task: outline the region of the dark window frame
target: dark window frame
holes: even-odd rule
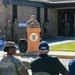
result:
[[[44,8],[44,21],[45,23],[48,19],[48,8]]]
[[[40,22],[41,19],[40,18],[40,7],[37,7],[37,20],[40,24],[41,20]]]
[[[17,5],[12,5],[12,23],[16,22],[15,21],[16,18],[17,20]]]

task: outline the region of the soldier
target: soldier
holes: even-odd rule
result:
[[[27,27],[36,28],[40,27],[40,25],[38,21],[36,20],[34,15],[31,15],[31,19],[27,21]]]
[[[17,42],[18,36],[18,23],[16,18],[15,21],[12,26],[12,30],[13,34],[12,32],[13,36],[13,40]]]
[[[2,74],[3,75],[28,75],[28,72],[26,67],[25,66],[20,60],[13,56],[16,52],[16,48],[18,47],[16,47],[14,42],[8,41],[4,43],[4,49],[3,47],[4,52],[7,52],[7,55],[3,57],[3,58],[0,63],[0,70],[1,74],[0,75]]]
[[[59,75],[60,72],[62,75],[68,75],[68,71],[67,70],[63,65],[58,59],[57,57],[52,57],[47,55],[47,54],[49,51],[49,46],[47,42],[45,41],[41,41],[38,47],[39,57],[32,61],[31,63],[31,67],[32,73],[34,75],[38,75],[35,73],[40,72],[46,72],[52,75]],[[56,67],[56,68],[55,69],[55,67]],[[47,73],[47,75],[48,75],[48,74]]]
[[[65,23],[65,36],[69,36],[70,32],[70,22],[69,21]]]
[[[49,22],[49,21],[48,19],[45,23],[44,21],[43,28],[44,34],[44,38],[48,38],[49,36],[50,31],[48,31],[49,27],[50,27]]]
[[[6,31],[6,40],[10,40],[11,38],[11,25],[12,25],[10,20],[9,19],[6,23],[5,29]]]

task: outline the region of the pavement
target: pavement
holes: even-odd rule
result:
[[[75,41],[75,37],[54,37],[56,38],[45,39],[45,41],[47,41],[50,47],[51,46],[52,46],[65,43],[70,42],[71,42]],[[75,52],[67,52],[63,51],[65,52],[61,51],[49,51],[48,55],[53,56],[55,56],[59,58],[63,58],[70,59],[75,58]],[[33,52],[29,53],[19,53],[19,52],[15,55],[28,56],[38,56],[40,54],[38,53]]]
[[[60,36],[62,37],[58,37],[47,39],[44,40],[47,41],[50,47],[51,46],[52,46],[65,43],[73,41],[75,41],[75,37],[64,37]],[[69,52],[55,51],[49,51],[48,55],[53,56],[57,56],[59,58],[65,58],[70,59],[71,58],[75,58],[75,52]],[[40,54],[37,52],[30,52],[24,53],[20,53],[18,49],[16,55],[17,56],[38,56]],[[2,56],[7,53],[4,53],[1,49],[0,54],[0,56]]]

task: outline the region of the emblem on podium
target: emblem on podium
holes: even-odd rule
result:
[[[38,39],[38,35],[35,33],[31,33],[30,36],[30,40],[33,41],[37,41]]]

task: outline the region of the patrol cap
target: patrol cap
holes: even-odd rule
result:
[[[3,50],[6,52],[8,51],[5,49],[13,47],[15,48],[19,48],[15,45],[15,42],[10,41],[6,41],[5,43],[4,41],[4,46]]]
[[[35,15],[31,15],[31,18],[35,18]]]
[[[47,42],[45,41],[41,41],[38,46],[38,49],[41,50],[49,50],[49,46]]]

